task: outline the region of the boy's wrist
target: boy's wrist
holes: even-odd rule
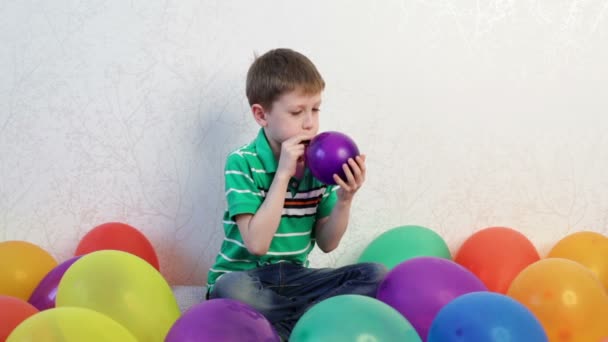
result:
[[[291,177],[288,173],[282,172],[277,172],[275,176],[275,180],[278,180],[283,182],[288,183],[291,178]]]
[[[338,197],[338,201],[337,199],[336,204],[337,205],[344,207],[350,207],[352,203],[353,198],[351,197],[347,199],[346,198],[342,198]]]

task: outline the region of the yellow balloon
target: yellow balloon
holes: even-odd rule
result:
[[[113,319],[131,331],[136,338],[141,341],[163,341],[170,328],[180,315],[179,307],[171,289],[167,282],[157,270],[144,260],[130,253],[113,250],[103,250],[86,254],[79,259],[67,270],[59,284],[56,299],[56,307],[72,306],[88,308],[102,313]]]
[[[585,231],[571,234],[560,240],[549,252],[548,257],[569,259],[578,262],[592,271],[598,276],[605,288],[608,288],[608,237],[596,232]]]
[[[57,261],[46,251],[37,245],[24,241],[6,241],[0,243],[0,294],[16,297],[27,301],[34,290],[47,273],[57,266]]]
[[[543,326],[550,341],[561,342],[597,341],[601,338],[608,338],[608,324],[604,324],[608,313],[608,297],[602,285],[597,278],[591,271],[580,264],[571,260],[560,258],[547,258],[531,264],[518,274],[511,284],[507,294],[527,307],[539,320]]]
[[[28,318],[15,328],[7,338],[6,342],[78,342],[84,341],[91,342],[137,342],[134,336],[124,327],[107,316],[89,309],[72,307],[47,309]]]

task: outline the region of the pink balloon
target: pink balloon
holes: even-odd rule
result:
[[[67,270],[74,262],[78,260],[81,256],[77,256],[69,259],[60,264],[50,271],[41,281],[33,292],[28,301],[28,302],[41,311],[55,307],[55,303],[58,286],[62,277]]]
[[[468,270],[451,260],[435,257],[416,257],[400,263],[389,272],[378,288],[377,298],[400,312],[414,327],[423,341],[426,341],[430,326],[440,309],[454,299],[464,294],[479,291],[487,291],[486,287],[481,280]]]

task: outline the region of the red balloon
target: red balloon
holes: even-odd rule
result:
[[[490,291],[506,294],[512,281],[524,268],[540,259],[538,252],[532,243],[521,233],[511,228],[503,227],[490,227],[477,232],[468,238],[460,248],[455,258],[456,262],[468,269],[483,281]]]
[[[12,331],[23,321],[33,315],[39,312],[34,306],[19,298],[4,295],[0,295],[0,341],[5,341]]]
[[[100,250],[117,250],[127,252],[135,255],[145,260],[159,271],[160,269],[158,258],[152,245],[148,239],[138,230],[127,224],[116,222],[111,222],[97,226],[87,233],[81,240],[75,252],[75,256],[81,255]]]

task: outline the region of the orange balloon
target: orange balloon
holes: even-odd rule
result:
[[[506,293],[512,281],[521,270],[540,259],[538,252],[532,243],[521,233],[513,229],[505,227],[490,227],[476,232],[465,241],[457,253],[455,261],[475,274],[486,286],[491,292]]]
[[[39,283],[46,275],[50,271],[57,266],[57,261],[46,251],[37,245],[24,241],[6,241],[0,243],[0,294],[16,297],[27,301],[30,296]]]
[[[549,252],[548,257],[563,258],[578,262],[588,268],[598,276],[605,288],[608,288],[608,237],[596,232],[584,231],[571,234],[560,240]]]
[[[140,231],[129,225],[123,223],[111,222],[97,226],[87,233],[81,240],[75,252],[75,256],[81,255],[100,250],[117,250],[130,253],[139,257],[145,260],[159,271],[160,269],[158,258],[154,249],[150,242]]]
[[[5,341],[12,331],[22,322],[29,317],[39,312],[39,310],[29,303],[19,298],[8,296],[0,295],[0,341]]]
[[[608,314],[608,297],[602,285],[594,274],[588,269],[576,262],[561,258],[548,258],[539,261],[525,268],[513,281],[507,294],[524,305],[539,319],[551,342],[599,341],[603,338],[608,338],[608,325],[605,320]]]

